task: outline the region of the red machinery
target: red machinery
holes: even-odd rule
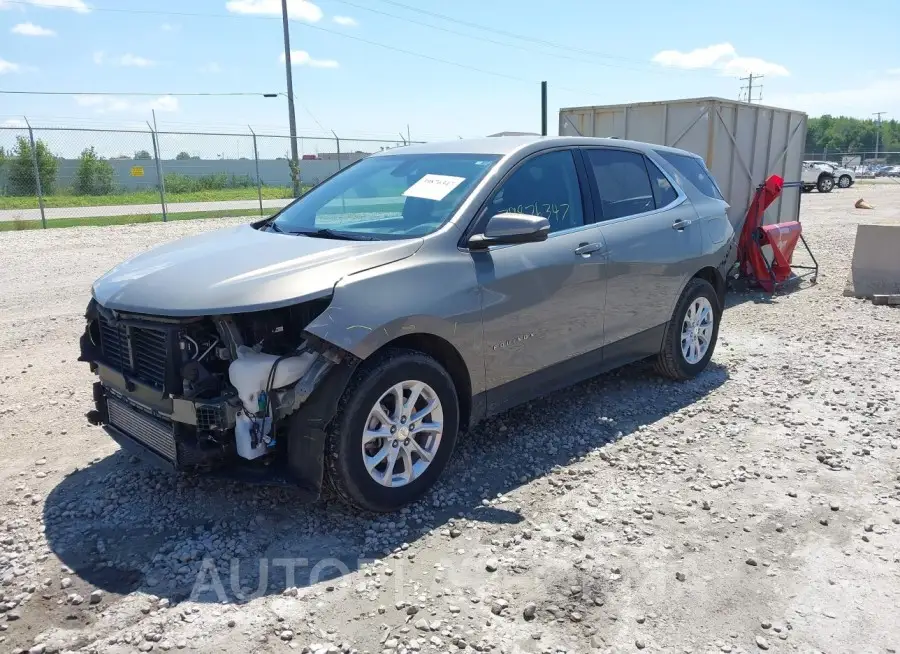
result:
[[[773,293],[787,283],[810,277],[811,283],[815,283],[818,273],[818,265],[802,234],[802,226],[799,220],[771,225],[763,225],[764,212],[780,195],[785,186],[799,186],[799,184],[786,184],[780,176],[772,175],[757,190],[748,210],[738,244],[738,258],[741,276],[753,282],[769,293]],[[798,242],[802,242],[813,262],[813,266],[795,265],[791,263],[794,251]],[[795,274],[793,270],[805,270],[800,274]]]

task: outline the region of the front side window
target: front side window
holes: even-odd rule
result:
[[[603,221],[653,211],[657,206],[642,153],[612,149],[587,149],[586,153],[590,170],[596,183],[599,194]]]
[[[585,225],[577,172],[571,151],[561,150],[536,156],[523,163],[497,190],[488,203],[487,218],[500,213],[519,213],[546,217],[551,224],[551,233]]]
[[[703,161],[696,157],[663,151],[656,151],[660,156],[673,166],[679,175],[688,181],[702,193],[708,197],[719,200],[724,200],[715,182],[711,177]],[[681,179],[675,181],[682,183]]]
[[[293,233],[316,233],[336,238],[383,239],[398,239],[424,236],[437,230],[449,219],[476,185],[499,159],[498,155],[437,153],[433,154],[401,154],[371,157],[363,160],[319,185],[297,201],[284,209],[271,224],[273,231]]]

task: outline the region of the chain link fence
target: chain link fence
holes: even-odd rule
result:
[[[830,151],[826,149],[818,152],[808,152],[803,155],[805,161],[827,161],[853,170],[857,177],[864,178],[878,178],[883,177],[889,179],[900,178],[900,151],[876,151],[853,152]]]
[[[404,141],[297,136],[297,156],[294,162],[290,137],[256,134],[250,127],[246,134],[180,132],[145,130],[121,130],[26,127],[0,127],[0,231],[41,227],[116,224],[208,217],[253,215],[266,216],[289,203],[293,198],[348,165],[375,152],[404,145]]]

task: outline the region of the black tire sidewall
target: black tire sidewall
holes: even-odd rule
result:
[[[841,188],[848,188],[852,185],[852,181],[849,175],[842,175],[838,181],[838,186]],[[846,180],[846,185],[843,184],[844,180]]]
[[[713,355],[717,342],[717,338],[722,315],[722,308],[714,288],[709,282],[699,279],[693,279],[687,288],[676,310],[670,332],[671,336],[668,346],[673,348],[673,358],[682,373],[686,377],[694,377],[705,369]],[[685,360],[681,347],[681,330],[685,315],[692,302],[702,296],[708,300],[713,310],[714,322],[710,345],[705,355],[699,362],[692,364]]]
[[[458,434],[459,420],[459,403],[455,387],[449,375],[437,362],[423,354],[409,352],[405,353],[392,353],[375,364],[361,369],[346,392],[329,440],[327,467],[333,483],[344,500],[364,509],[379,512],[393,511],[418,499],[434,484],[447,465],[454,449]],[[419,478],[404,486],[391,488],[380,485],[370,476],[363,463],[361,447],[361,438],[369,412],[385,391],[395,384],[409,380],[421,381],[429,385],[437,394],[442,404],[444,430],[436,457]]]

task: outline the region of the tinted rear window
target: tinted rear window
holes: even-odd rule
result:
[[[700,192],[709,197],[720,200],[724,200],[715,182],[711,177],[702,160],[691,156],[662,151],[656,152],[672,165],[681,176],[692,183]],[[683,183],[681,179],[676,181]]]

